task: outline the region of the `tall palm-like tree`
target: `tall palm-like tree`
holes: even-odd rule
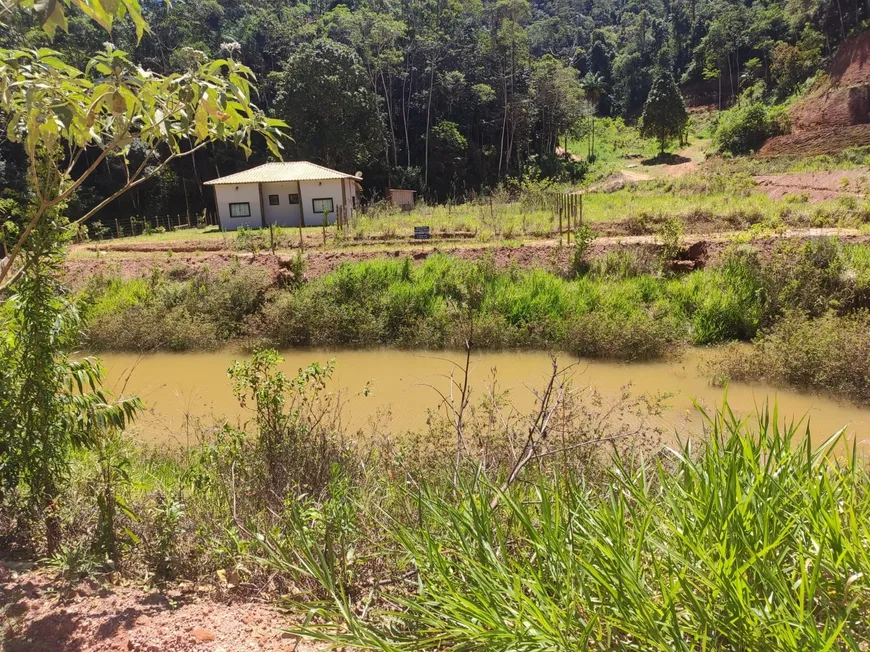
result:
[[[604,79],[599,73],[595,73],[590,71],[581,80],[581,85],[587,101],[591,104],[592,110],[590,113],[590,135],[588,151],[588,157],[590,161],[595,159],[594,147],[595,145],[595,135],[594,131],[595,123],[594,119],[598,103],[602,95],[606,94]]]

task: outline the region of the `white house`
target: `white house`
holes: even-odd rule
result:
[[[327,213],[329,224],[335,223],[340,210],[344,220],[350,220],[359,204],[357,185],[360,178],[305,161],[267,163],[248,170],[209,181],[204,184],[214,187],[217,212],[223,230],[235,230],[240,226],[258,228],[273,224],[281,226],[315,226],[323,224],[324,213]]]

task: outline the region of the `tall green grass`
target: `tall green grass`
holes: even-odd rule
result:
[[[591,484],[578,477],[535,472],[504,493],[480,476],[465,476],[457,490],[445,479],[431,478],[424,484],[384,489],[404,493],[409,511],[403,514],[373,507],[372,515],[389,541],[381,554],[395,562],[395,576],[373,578],[368,596],[357,602],[334,576],[301,511],[291,513],[292,533],[299,545],[276,549],[271,562],[280,568],[291,567],[318,582],[332,601],[307,604],[310,615],[323,625],[299,627],[299,633],[336,644],[379,650],[743,650],[860,650],[870,636],[866,616],[870,607],[870,480],[864,461],[844,448],[841,432],[815,447],[802,423],[783,424],[776,410],[764,410],[752,424],[738,419],[726,406],[708,419],[705,436],[683,442],[649,459],[616,459],[604,484]]]
[[[613,278],[594,274],[570,280],[540,269],[496,269],[488,262],[472,263],[436,254],[418,266],[395,260],[369,261],[346,266],[291,293],[280,294],[264,308],[261,331],[268,344],[280,347],[304,345],[325,346],[391,345],[436,348],[458,346],[471,334],[477,346],[494,348],[529,347],[561,349],[589,356],[637,359],[661,356],[674,346],[683,343],[704,344],[751,337],[757,329],[764,295],[745,276],[740,263],[681,277],[640,276]]]
[[[803,310],[813,317],[832,309],[844,314],[870,305],[870,257],[865,246],[843,246],[835,241],[821,240],[801,245],[784,244],[763,264],[750,248],[736,248],[723,257],[717,266],[681,276],[662,274],[655,259],[624,252],[593,263],[589,271],[573,278],[542,269],[498,268],[491,259],[470,262],[437,253],[418,265],[407,259],[382,259],[346,264],[331,273],[296,286],[284,288],[273,286],[262,271],[237,266],[218,273],[156,273],[148,279],[128,280],[95,278],[83,294],[91,322],[87,338],[89,347],[100,350],[200,349],[217,347],[231,339],[281,348],[302,346],[353,347],[462,348],[469,337],[478,348],[530,348],[563,350],[583,356],[634,360],[660,357],[684,344],[702,345],[752,340],[761,328],[771,326],[786,310]]]

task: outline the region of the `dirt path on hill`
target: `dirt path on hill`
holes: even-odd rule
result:
[[[653,180],[652,176],[644,172],[639,171],[635,169],[626,169],[620,171],[620,174],[626,182],[631,183]]]
[[[678,178],[694,172],[698,170],[705,157],[705,152],[711,141],[701,139],[672,153],[668,153],[636,163],[632,163],[607,180],[604,185],[612,185],[615,180],[620,180],[625,183],[633,183],[666,178]]]
[[[310,652],[327,649],[304,642],[295,647],[297,639],[279,630],[292,624],[290,619],[265,603],[257,602],[217,603],[197,591],[176,589],[162,592],[100,584],[91,580],[66,588],[49,573],[36,571],[15,572],[9,565],[0,564],[0,603],[2,607],[3,649],[7,652],[118,652],[131,650],[145,652],[251,652]]]

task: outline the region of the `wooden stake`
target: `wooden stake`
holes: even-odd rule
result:
[[[571,208],[571,196],[569,195],[565,197],[566,211],[567,240],[568,247],[571,243],[572,231]]]
[[[117,217],[115,217],[116,233],[116,237],[119,238],[121,237],[121,233]]]

